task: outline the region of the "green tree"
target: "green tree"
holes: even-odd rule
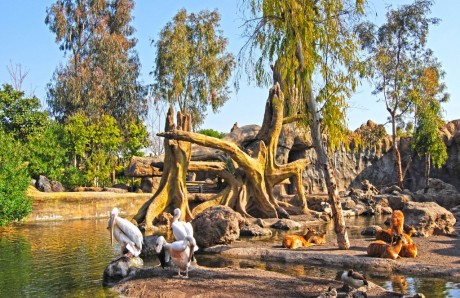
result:
[[[86,172],[87,182],[88,182],[98,187],[99,184],[106,185],[110,179],[113,184],[115,178],[114,175],[118,151],[122,142],[121,132],[117,126],[115,118],[108,115],[103,115],[98,121],[94,122],[87,127],[89,135],[89,146],[87,150],[85,163],[86,167]]]
[[[128,160],[133,156],[142,156],[145,154],[141,150],[145,148],[150,145],[150,141],[149,134],[146,127],[143,123],[137,123],[133,121],[128,124],[128,129],[124,131],[123,138],[123,157]]]
[[[65,53],[70,53],[67,65],[60,65],[56,70],[51,81],[48,86],[47,100],[51,113],[60,121],[65,118],[80,112],[92,119],[96,119],[103,115],[112,115],[122,127],[125,127],[130,119],[140,118],[148,110],[145,101],[145,89],[138,81],[140,66],[137,54],[134,49],[137,40],[132,37],[134,29],[130,24],[132,18],[131,13],[134,6],[134,0],[90,1],[64,0],[57,0],[47,11],[45,22],[56,36],[56,41]]]
[[[11,85],[5,84],[0,91],[0,128],[4,130],[6,133],[10,133],[17,139],[24,143],[27,142],[28,137],[37,131],[43,128],[47,122],[48,117],[47,113],[40,110],[41,106],[38,98],[35,97],[31,98],[25,98],[23,92],[14,90]]]
[[[428,0],[417,0],[412,4],[402,6],[398,9],[388,11],[386,15],[386,23],[378,28],[372,23],[363,23],[359,29],[363,47],[370,52],[370,64],[372,68],[375,88],[374,94],[382,93],[391,124],[393,141],[393,148],[397,172],[397,185],[403,188],[403,172],[397,136],[398,121],[400,128],[404,126],[404,118],[414,110],[414,103],[409,95],[417,66],[421,64],[420,61],[426,53],[425,47],[429,30],[429,25],[438,23],[439,19],[426,17],[430,12],[430,8],[433,2]]]
[[[202,124],[209,106],[215,113],[229,99],[228,83],[234,64],[234,56],[226,51],[228,42],[219,29],[220,15],[217,11],[203,11],[197,14],[187,14],[186,10],[182,9],[174,17],[172,22],[167,23],[160,34],[159,39],[156,43],[156,56],[154,69],[152,73],[154,77],[153,92],[162,99],[179,106],[180,111],[192,114],[192,126],[198,127]]]
[[[65,132],[65,138],[74,168],[78,166],[86,155],[86,150],[89,145],[89,132],[87,128],[89,125],[89,119],[83,114],[78,112],[72,116],[68,117],[65,122],[64,128]]]
[[[54,121],[49,120],[46,128],[39,132],[35,133],[29,137],[29,141],[27,145],[27,151],[26,155],[29,162],[29,169],[31,177],[37,177],[40,175],[44,175],[51,179],[60,181],[68,160],[67,155],[67,146],[64,138],[65,132],[63,126]]]
[[[334,217],[334,224],[339,248],[348,249],[350,245],[340,204],[340,199],[334,174],[334,170],[323,140],[332,148],[339,145],[341,139],[345,139],[344,132],[346,100],[357,84],[355,77],[362,69],[358,62],[356,37],[352,34],[353,21],[363,12],[364,0],[352,1],[319,1],[313,0],[307,1],[293,0],[287,1],[265,0],[245,0],[249,5],[252,19],[246,22],[248,35],[251,37],[247,44],[246,68],[259,84],[268,83],[270,76],[268,64],[274,64],[273,78],[280,83],[291,104],[295,102],[302,104],[303,111],[308,113],[309,125],[318,160],[323,170]],[[314,94],[313,80],[318,84],[318,92]],[[322,140],[322,126],[329,139]],[[300,110],[290,109],[296,113]]]
[[[26,195],[27,190],[30,180],[28,172],[27,163],[24,158],[23,146],[9,134],[0,129],[0,227],[22,219],[32,211],[32,202]]]
[[[431,168],[431,161],[433,161],[434,166],[440,168],[446,161],[448,157],[446,146],[441,135],[440,129],[445,125],[441,115],[441,104],[448,100],[449,94],[445,92],[446,86],[442,81],[445,74],[440,65],[435,59],[431,57],[431,52],[429,52],[424,65],[417,73],[412,89],[410,93],[411,99],[416,105],[415,117],[417,126],[411,143],[412,149],[417,152],[420,156],[425,156],[425,189],[427,189],[430,170]]]
[[[209,136],[214,137],[220,139],[221,139],[227,134],[223,132],[219,132],[213,129],[202,129],[198,131],[198,133]]]

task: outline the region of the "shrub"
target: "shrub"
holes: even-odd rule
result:
[[[221,139],[227,134],[223,132],[219,132],[213,129],[202,129],[198,131],[198,133],[209,136],[214,137],[220,139]]]
[[[27,190],[30,180],[27,164],[24,159],[23,148],[19,142],[14,140],[12,136],[7,134],[2,130],[0,130],[0,226],[4,226],[16,221],[20,220],[27,216],[32,210],[32,200],[27,197]]]
[[[85,177],[83,172],[79,169],[75,167],[69,167],[64,170],[64,173],[62,177],[62,183],[65,188],[65,189],[70,190],[75,188],[76,187],[85,185]]]

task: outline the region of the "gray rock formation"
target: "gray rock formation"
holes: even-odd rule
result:
[[[36,181],[36,188],[41,191],[44,192],[52,192],[52,188],[51,184],[49,180],[46,176],[40,175],[38,179]]]
[[[417,191],[414,195],[416,201],[423,202],[435,202],[444,207],[448,209],[452,208],[456,206],[460,205],[460,194],[453,185],[444,182],[438,179],[430,178],[429,181],[427,190],[423,189]]]
[[[271,230],[267,228],[263,228],[256,224],[254,224],[250,225],[241,227],[240,232],[240,236],[271,236],[272,234]]]
[[[280,219],[273,224],[272,223],[271,228],[283,230],[297,230],[302,228],[302,225],[299,223],[293,220],[287,219]]]
[[[123,256],[116,259],[111,262],[105,269],[103,275],[103,285],[107,286],[111,286],[130,276],[134,276],[139,269],[143,267],[143,260],[138,257],[134,257],[130,258],[130,257]]]
[[[191,223],[195,232],[194,236],[199,247],[204,248],[219,244],[229,244],[239,238],[240,234],[240,228],[244,223],[243,217],[238,213],[226,206],[215,206],[207,209],[196,216]]]
[[[456,220],[452,213],[444,208],[433,202],[408,202],[402,211],[403,211],[405,218],[405,224],[414,226],[417,230],[417,234],[421,236],[442,235],[450,235],[454,233],[454,227]]]

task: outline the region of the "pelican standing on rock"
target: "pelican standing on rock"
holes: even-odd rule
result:
[[[172,243],[168,243],[163,236],[159,236],[156,241],[155,246],[155,250],[159,257],[164,259],[160,259],[161,264],[168,263],[170,258],[174,264],[178,269],[178,273],[177,277],[181,277],[188,278],[188,271],[192,261],[196,245],[195,239],[190,236],[185,236],[184,240],[179,240]],[[181,276],[181,270],[185,270],[185,276]],[[159,254],[164,250],[164,254]]]
[[[108,229],[110,229],[111,237],[111,243],[113,246],[113,240],[114,236],[121,246],[122,254],[125,254],[126,249],[128,251],[128,255],[130,254],[136,257],[140,255],[142,248],[143,240],[143,236],[138,227],[129,221],[118,216],[119,212],[119,208],[114,208],[110,214],[110,218],[108,222]]]

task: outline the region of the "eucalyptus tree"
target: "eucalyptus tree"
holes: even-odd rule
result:
[[[425,156],[425,190],[428,186],[428,182],[432,161],[434,166],[439,168],[445,163],[448,157],[446,145],[442,137],[440,129],[445,125],[441,115],[441,104],[445,102],[449,99],[449,95],[446,91],[446,85],[442,80],[445,75],[440,63],[432,57],[432,52],[428,50],[428,54],[416,74],[410,94],[412,100],[416,106],[415,112],[416,126],[414,135],[411,143],[412,149],[422,156]]]
[[[145,89],[138,80],[140,68],[138,57],[134,49],[137,41],[133,38],[134,28],[130,25],[134,4],[134,0],[101,0],[95,1],[57,0],[48,8],[45,22],[56,37],[56,42],[65,54],[69,54],[67,63],[56,68],[51,81],[48,85],[47,102],[52,115],[61,120],[80,112],[93,119],[97,119],[102,115],[109,115],[114,116],[121,128],[127,124],[129,119],[138,118],[144,115],[147,109],[145,102]]]
[[[234,56],[227,51],[228,40],[224,37],[222,32],[219,28],[220,24],[220,15],[217,10],[188,14],[186,10],[182,9],[174,17],[172,21],[167,23],[160,33],[159,39],[156,43],[156,53],[155,64],[153,72],[154,82],[152,86],[152,92],[161,99],[173,104],[177,104],[181,113],[191,113],[193,126],[198,128],[203,122],[209,107],[214,113],[229,99],[229,90],[228,83],[234,64]]]
[[[332,0],[328,1],[304,0],[279,1],[273,0],[245,0],[246,5],[250,8],[251,17],[246,22],[247,33],[250,37],[243,52],[247,72],[260,84],[268,83],[270,76],[268,64],[274,64],[274,78],[281,83],[284,92],[289,94],[290,101],[300,103],[301,110],[293,110],[294,113],[306,113],[303,123],[309,126],[319,163],[324,173],[330,201],[333,209],[335,229],[339,248],[348,249],[350,245],[341,208],[333,166],[329,158],[327,147],[334,150],[345,138],[345,120],[346,100],[357,85],[356,75],[360,74],[363,70],[358,58],[358,44],[352,29],[355,22],[363,12],[364,0],[352,1]],[[322,135],[328,135],[325,140]]]
[[[397,128],[398,122],[404,122],[404,118],[409,114],[414,112],[414,103],[409,95],[417,68],[426,53],[426,44],[430,25],[439,23],[439,19],[426,17],[430,12],[433,1],[429,0],[416,0],[413,4],[405,5],[397,9],[390,9],[386,15],[386,23],[379,27],[369,22],[361,24],[359,30],[363,46],[370,54],[369,62],[372,68],[372,72],[375,89],[374,94],[382,93],[392,129],[393,147],[397,172],[397,184],[403,188],[403,174],[401,157],[397,140]]]

